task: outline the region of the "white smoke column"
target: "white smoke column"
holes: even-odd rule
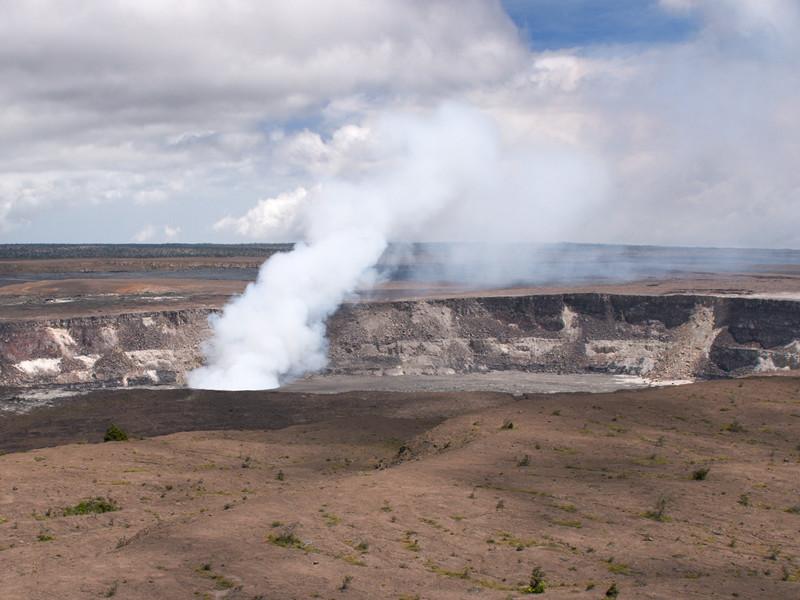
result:
[[[325,335],[325,321],[357,286],[365,281],[393,236],[413,236],[431,220],[460,199],[468,196],[484,185],[487,177],[491,180],[501,178],[502,163],[497,134],[491,122],[476,111],[463,106],[445,105],[429,115],[390,115],[379,119],[370,136],[376,152],[370,172],[355,179],[340,178],[324,182],[305,209],[305,240],[290,253],[273,255],[261,268],[257,280],[226,306],[220,316],[211,320],[213,335],[204,348],[207,365],[188,374],[189,385],[196,388],[233,390],[277,388],[282,382],[325,366],[327,346]]]

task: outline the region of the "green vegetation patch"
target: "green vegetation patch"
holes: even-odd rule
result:
[[[103,440],[105,442],[109,442],[128,441],[129,438],[127,433],[116,425],[112,423],[105,432]]]
[[[553,520],[552,523],[556,525],[567,527],[575,528],[579,529],[583,527],[582,522],[577,520]]]
[[[274,545],[285,548],[290,548],[302,550],[307,552],[311,552],[315,550],[311,545],[307,544],[295,535],[293,531],[289,529],[287,529],[275,534],[269,534],[267,538],[268,542]]]
[[[546,586],[545,575],[543,571],[540,567],[534,567],[530,577],[529,585],[523,588],[521,591],[527,594],[543,594],[546,590]]]
[[[672,519],[666,514],[667,500],[665,497],[661,497],[657,502],[655,507],[653,510],[649,510],[643,513],[643,517],[660,522],[667,522]]]
[[[100,514],[110,512],[118,511],[119,507],[113,500],[102,497],[97,497],[84,500],[73,506],[63,509],[63,516],[73,516],[93,514]]]

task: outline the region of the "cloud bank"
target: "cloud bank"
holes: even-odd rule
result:
[[[385,114],[422,113],[447,100],[471,104],[497,125],[504,145],[558,153],[565,172],[549,172],[530,162],[553,196],[552,211],[514,201],[483,229],[449,218],[433,219],[421,235],[435,239],[536,235],[535,242],[559,237],[570,241],[800,247],[800,113],[800,7],[792,0],[660,0],[654,9],[692,21],[688,36],[667,42],[587,43],[540,52],[532,50],[498,1],[437,0],[266,3],[244,0],[221,3],[85,2],[79,9],[52,1],[22,3],[1,0],[0,41],[0,234],[8,241],[93,241],[131,240],[153,223],[170,223],[184,241],[287,240],[303,236],[304,204],[327,179],[363,175],[375,168],[374,125]],[[569,161],[600,174],[588,178],[605,188],[601,200],[583,201],[591,190],[570,188]],[[530,8],[529,19],[556,19],[543,8],[540,15]]]

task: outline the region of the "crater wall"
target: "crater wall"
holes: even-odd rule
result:
[[[346,304],[328,321],[330,372],[340,374],[405,375],[442,374],[505,370],[575,373],[598,372],[637,375],[655,380],[732,376],[756,372],[800,369],[800,301],[684,295],[652,296],[589,294],[562,294]],[[183,310],[59,319],[0,322],[0,386],[33,386],[57,384],[128,385],[182,384],[186,371],[201,364],[200,343],[209,336],[209,309]]]

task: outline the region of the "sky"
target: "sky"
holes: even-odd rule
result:
[[[375,126],[389,115],[428,114],[446,103],[477,111],[498,130],[503,151],[542,184],[513,191],[514,203],[507,203],[508,186],[497,186],[496,210],[477,214],[467,202],[413,235],[426,239],[488,239],[753,247],[800,247],[800,5],[794,0],[365,0],[220,1],[90,0],[77,4],[46,0],[0,2],[0,242],[273,242],[303,238],[303,209],[327,181],[365,177],[386,157],[375,149]]]

